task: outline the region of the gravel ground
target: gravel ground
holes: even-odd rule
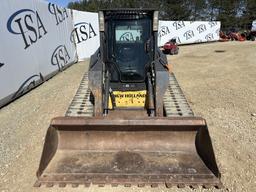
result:
[[[217,43],[186,46],[180,47],[180,54],[176,56],[169,56],[170,61],[173,65],[174,71],[179,82],[192,108],[196,115],[206,118],[209,128],[218,165],[222,174],[222,181],[225,187],[220,190],[212,189],[204,191],[256,191],[256,69],[256,42],[227,42],[225,43]],[[132,191],[141,192],[150,191],[154,192],[165,191],[192,191],[190,188],[180,189],[175,188],[167,189],[162,186],[156,189],[148,187],[142,188],[133,187],[129,188],[121,187],[113,188],[109,186],[102,188],[95,186],[87,188],[80,186],[76,188],[67,187],[64,189],[56,187],[50,188],[32,188],[36,178],[35,174],[38,167],[43,145],[45,133],[52,117],[64,115],[66,110],[74,95],[84,72],[88,66],[88,62],[82,62],[71,67],[51,79],[47,82],[0,110],[0,191],[36,191],[40,192],[49,191],[55,192],[64,191],[70,192],[87,191]],[[195,191],[202,191],[202,188]]]

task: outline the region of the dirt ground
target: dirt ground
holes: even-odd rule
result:
[[[87,67],[88,62],[79,63],[69,68],[51,79],[47,82],[0,110],[0,191],[11,191],[15,192],[22,191],[54,192],[65,191],[63,192],[95,191],[99,192],[106,191],[120,192],[125,191],[141,192],[178,191],[184,192],[189,191],[256,191],[256,168],[255,164],[256,160],[256,42],[227,42],[225,43],[218,43],[184,46],[180,47],[180,54],[175,56],[168,56],[168,58],[173,65],[174,71],[179,82],[195,114],[204,117],[207,121],[217,161],[222,177],[221,179],[225,187],[220,190],[213,189],[207,190],[199,188],[198,190],[192,190],[188,188],[182,189],[173,188],[167,189],[163,186],[156,188],[147,187],[143,188],[132,187],[128,188],[121,186],[115,188],[108,186],[104,188],[93,186],[85,189],[82,185],[75,189],[69,186],[63,189],[55,186],[52,188],[34,188],[32,187],[36,179],[36,174],[42,150],[45,134],[51,119],[56,116],[64,115],[67,108],[78,87],[84,71]]]

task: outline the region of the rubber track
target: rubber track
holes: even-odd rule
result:
[[[178,117],[176,116],[189,117],[194,116],[194,114],[187,101],[178,83],[174,74],[172,72],[169,76],[169,84],[166,92],[163,99],[164,101],[164,107],[165,113],[167,117]]]
[[[93,116],[93,104],[90,99],[91,93],[88,87],[88,73],[87,71],[84,75],[79,87],[66,113],[66,116],[91,117]]]
[[[164,101],[164,107],[165,113],[167,117],[184,116],[194,116],[193,112],[188,103],[176,79],[175,75],[172,72],[169,76],[169,83],[168,88],[165,94],[163,99]],[[72,101],[66,113],[66,116],[75,116],[92,117],[93,115],[93,105],[90,96],[90,91],[88,87],[88,73],[85,73],[83,78],[77,91],[75,96]]]

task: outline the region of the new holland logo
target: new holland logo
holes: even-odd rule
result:
[[[90,23],[82,22],[75,24],[75,27],[72,31],[70,37],[71,42],[80,43],[84,41],[88,41],[87,40],[92,38],[96,36],[97,36],[97,35],[93,27]]]
[[[160,38],[170,33],[170,31],[168,27],[166,26],[161,26],[160,31],[159,29],[158,35]]]
[[[194,32],[191,30],[187,30],[189,31],[186,31],[183,35],[186,39],[187,40],[188,40],[194,37]]]
[[[127,32],[121,35],[119,40],[122,41],[134,41],[134,38],[132,33],[131,32]]]
[[[54,4],[50,3],[48,5],[48,9],[50,13],[54,15],[56,20],[56,25],[58,25],[62,22],[67,18],[68,18],[68,14],[67,9],[63,8],[60,7]]]
[[[184,27],[185,27],[185,25],[184,21],[176,21],[173,23],[173,27],[174,26],[176,30],[178,30]]]
[[[60,72],[63,68],[64,68],[67,63],[68,65],[69,59],[70,61],[70,56],[65,45],[61,45],[57,47],[54,51],[51,57],[51,64],[53,65],[57,65]]]
[[[206,31],[206,25],[204,24],[199,25],[197,28],[197,32],[198,30],[199,34],[205,31]]]
[[[47,34],[46,28],[45,27],[37,11],[34,11],[30,9],[21,9],[10,16],[7,22],[7,28],[10,33],[21,36],[23,40],[25,45],[24,49],[26,49],[35,43],[45,35]]]

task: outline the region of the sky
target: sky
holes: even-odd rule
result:
[[[74,0],[45,0],[47,1],[58,5],[63,7],[67,7],[67,6],[69,2],[76,1]]]

